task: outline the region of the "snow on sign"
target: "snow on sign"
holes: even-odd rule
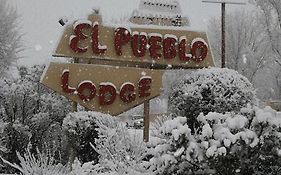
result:
[[[43,76],[42,83],[57,92],[76,102],[90,110],[117,115],[138,105],[148,101],[160,95],[162,90],[162,77],[164,69],[173,67],[176,68],[200,68],[214,65],[206,34],[198,32],[176,29],[172,30],[168,28],[148,28],[147,27],[138,28],[103,26],[101,16],[97,14],[92,14],[85,20],[78,20],[73,25],[67,26],[65,31],[59,43],[54,56],[79,59],[79,64],[51,63],[46,72]]]
[[[148,69],[120,67],[100,65],[86,64],[53,63],[51,63],[43,76],[42,83],[46,86],[74,101],[91,110],[107,113],[113,115],[117,115],[147,101],[160,95],[162,90],[162,79],[163,71],[159,70],[155,71]]]
[[[93,14],[86,20],[77,20],[74,24],[67,27],[61,39],[54,55],[58,57],[81,58],[86,63],[120,64],[137,67],[141,67],[166,68],[169,64],[169,67],[182,68],[199,68],[213,66],[213,59],[210,50],[206,33],[204,32],[187,31],[187,30],[165,28],[158,27],[154,28],[147,26],[140,28],[134,28],[117,26],[115,27],[102,25],[101,16],[97,14]]]

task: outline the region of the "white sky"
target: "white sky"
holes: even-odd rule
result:
[[[138,7],[139,0],[65,0],[9,0],[9,2],[17,8],[18,12],[21,16],[22,33],[24,34],[23,43],[26,49],[22,54],[25,57],[19,61],[19,64],[31,65],[33,64],[48,63],[52,58],[52,54],[60,37],[60,35],[64,28],[58,24],[58,20],[62,17],[68,17],[69,19],[86,18],[93,8],[94,7],[99,7],[106,21],[107,20],[118,19],[125,16],[130,16],[131,12]],[[191,19],[191,27],[202,30],[206,30],[206,21],[213,16],[220,17],[220,4],[210,4],[202,3],[201,0],[179,0],[182,6],[183,13]],[[238,9],[249,8],[248,6],[227,5],[227,12]]]

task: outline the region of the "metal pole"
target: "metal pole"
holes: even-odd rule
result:
[[[144,125],[143,134],[143,138],[144,142],[149,142],[149,131],[150,117],[149,119],[150,115],[149,117],[150,105],[150,100],[149,100],[145,102],[144,103]]]
[[[225,30],[226,32],[225,27],[225,3],[221,3],[221,10],[222,14],[221,18],[222,32],[222,37],[221,52],[221,63],[222,61],[221,66],[223,68],[227,67],[226,66],[225,53],[226,53],[225,50],[226,47],[224,46],[226,45],[225,40]]]

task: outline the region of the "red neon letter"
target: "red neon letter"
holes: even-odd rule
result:
[[[132,43],[131,41],[132,49],[134,56],[139,57],[144,57],[146,53],[148,41],[147,42],[147,37],[144,35],[142,35],[134,34],[132,38]]]
[[[90,29],[92,28],[90,24],[86,23],[81,23],[83,24],[79,24],[75,27],[74,32],[75,34],[74,38],[72,34],[72,37],[70,39],[70,46],[73,51],[77,53],[82,53],[87,51],[87,47],[83,48],[80,48],[78,45],[79,41],[82,40],[86,39],[88,36],[83,33],[83,30],[86,29]]]
[[[99,42],[99,25],[97,24],[95,24],[94,28],[93,26],[92,42],[92,48],[94,53],[97,54],[104,54],[107,50],[107,46],[103,45],[105,46],[101,46]]]
[[[96,86],[91,82],[84,82],[80,84],[77,90],[78,92],[78,96],[79,96],[81,100],[85,101],[89,101],[93,99],[95,97],[96,93]],[[86,93],[90,93],[87,95],[85,95],[85,93],[86,90],[89,92],[86,92]]]
[[[175,58],[177,54],[176,48],[175,44],[176,45],[177,40],[174,38],[166,37],[168,38],[165,38],[163,42],[164,58],[167,59],[171,59]]]
[[[189,61],[191,58],[191,54],[187,54],[186,51],[187,43],[186,39],[182,39],[181,41],[180,39],[179,48],[179,54],[180,60],[185,61]]]
[[[62,85],[61,85],[63,92],[70,94],[74,92],[75,92],[76,89],[72,87],[69,86],[69,70],[65,70],[62,75],[61,80]]]
[[[127,29],[123,28],[118,28],[117,30],[116,28],[115,35],[115,48],[117,55],[121,56],[122,54],[122,46],[128,43],[131,39],[131,35],[129,31]]]
[[[150,47],[149,51],[150,49],[150,54],[153,59],[158,59],[162,56],[160,52],[159,54],[158,52],[161,48],[161,46],[159,44],[160,41],[161,43],[162,39],[160,36],[151,36],[149,40]]]
[[[105,105],[109,105],[113,104],[114,100],[115,102],[116,96],[116,88],[112,85],[103,85],[101,84],[99,88],[99,101],[100,105],[104,106]]]
[[[151,93],[149,91],[151,87],[152,79],[149,77],[144,77],[140,79],[139,84],[139,97],[141,98],[150,96]]]
[[[120,92],[120,97],[122,101],[128,103],[132,102],[136,99],[136,95],[134,91],[135,89],[134,85],[133,85],[129,83],[125,83],[127,84],[123,84]]]
[[[207,45],[203,42],[201,41],[197,41],[195,42],[194,42],[192,46],[192,50],[193,60],[196,62],[200,62],[202,61],[207,57],[208,49]]]

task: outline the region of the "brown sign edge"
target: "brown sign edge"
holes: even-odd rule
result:
[[[61,92],[56,91],[54,90],[49,86],[44,84],[43,81],[45,77],[45,76],[50,64],[55,63],[62,64],[66,64],[66,63],[60,62],[50,62],[45,68],[40,79],[40,83],[49,89],[58,94],[59,94],[68,100],[73,101],[72,99],[67,97]],[[133,106],[130,108],[122,111],[122,112],[114,114],[104,113],[106,112],[99,112],[101,113],[108,114],[112,116],[117,116],[130,110],[134,108],[143,104],[145,103],[143,102],[149,101],[157,97],[161,96],[162,91],[163,92],[162,88],[163,88],[163,81],[162,83],[162,87],[159,94],[151,97],[152,98],[148,98],[142,102]],[[91,109],[90,109],[78,102],[76,102],[80,105],[90,110],[91,111],[98,112],[100,111],[95,111]],[[156,70],[159,71],[163,71],[163,75],[164,74],[164,70]],[[73,64],[71,63],[67,63],[68,64]],[[76,64],[78,65],[77,62]],[[104,65],[99,65],[102,66]],[[110,64],[109,66],[111,66]]]

